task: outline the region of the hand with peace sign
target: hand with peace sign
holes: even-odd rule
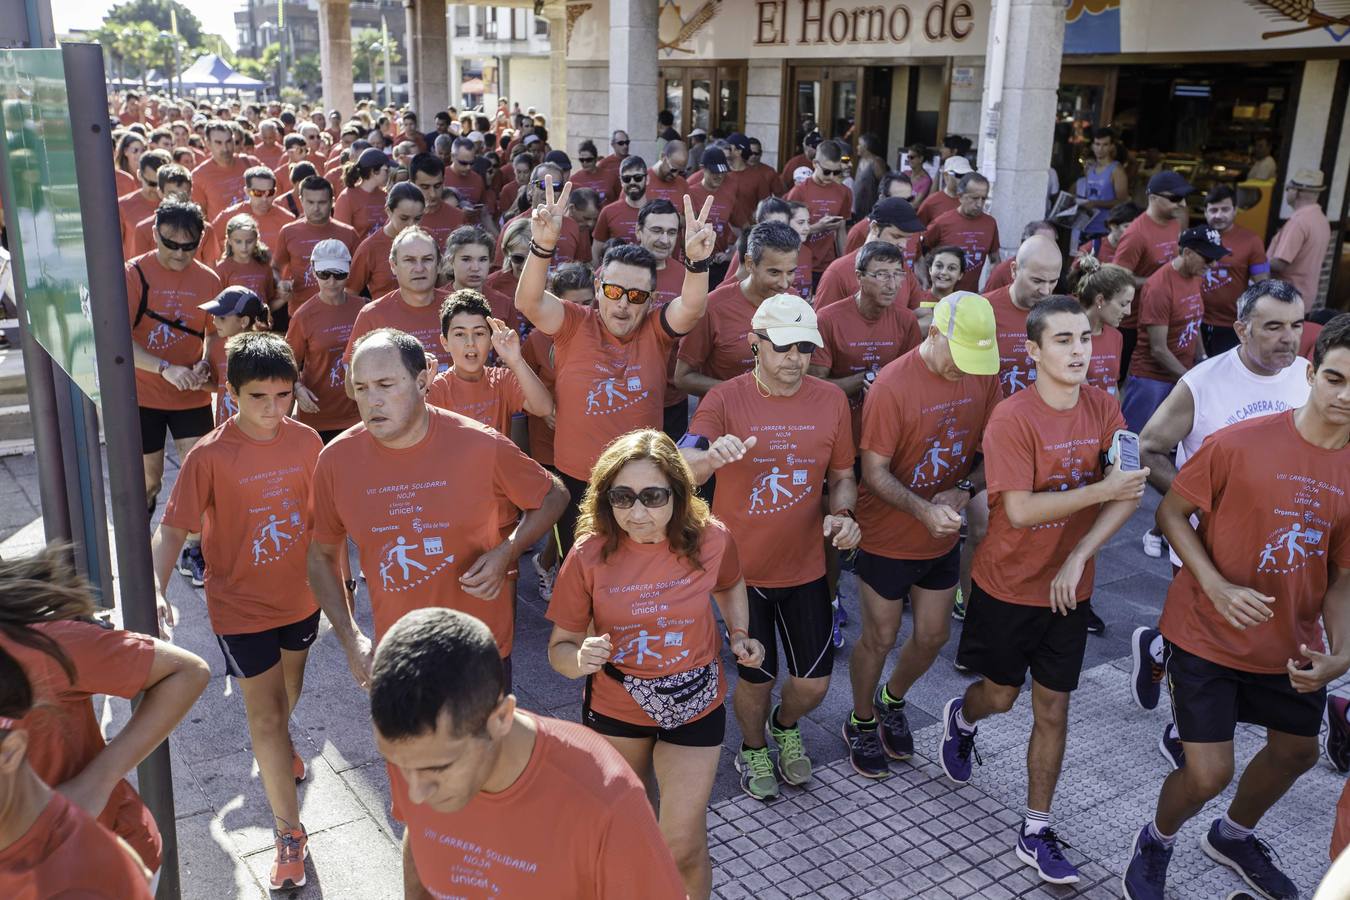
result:
[[[563,218],[570,204],[571,182],[565,183],[560,194],[555,195],[552,175],[545,175],[545,202],[538,204],[532,211],[530,221],[532,241],[543,250],[551,250],[557,245],[562,229]]]
[[[710,213],[714,199],[712,195],[706,197],[699,215],[695,215],[690,197],[686,193],[683,198],[685,227],[685,256],[691,263],[699,263],[709,258],[713,251],[717,235],[714,225],[710,221]]]

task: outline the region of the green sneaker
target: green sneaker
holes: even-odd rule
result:
[[[800,786],[810,780],[812,773],[812,764],[804,749],[800,728],[796,725],[787,729],[780,729],[773,725],[779,707],[775,706],[768,721],[772,737],[779,749],[778,768],[784,781],[795,786]]]
[[[746,794],[755,799],[765,801],[778,798],[778,784],[769,750],[765,747],[756,749],[740,749],[735,758],[735,767],[741,778],[741,787]]]
[[[958,586],[955,596],[952,612],[952,618],[958,621],[964,621],[966,617],[967,603],[962,591]]]

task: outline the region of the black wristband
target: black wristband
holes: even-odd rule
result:
[[[693,273],[708,273],[711,264],[709,258],[698,262],[691,262],[685,257],[680,260],[688,272]]]
[[[552,259],[556,253],[556,247],[546,249],[541,247],[532,238],[529,244],[529,250],[531,254],[544,259]]]
[[[846,517],[856,521],[856,516],[853,510],[849,509],[844,509],[832,514],[841,517]]]

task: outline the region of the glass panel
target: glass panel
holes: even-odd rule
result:
[[[742,130],[740,103],[740,79],[721,79],[719,83],[718,127],[728,133]]]
[[[711,129],[711,101],[712,89],[710,80],[702,79],[691,80],[691,106],[690,129],[700,128],[706,131]]]
[[[821,81],[797,81],[796,88],[794,119],[795,133],[793,143],[794,151],[806,134],[816,129],[820,117]]]
[[[683,120],[684,98],[684,92],[682,80],[668,77],[664,82],[664,108],[672,112],[678,131]]]
[[[832,93],[832,122],[829,136],[846,140],[851,143],[855,137],[858,94],[857,82],[853,80],[834,82]]]

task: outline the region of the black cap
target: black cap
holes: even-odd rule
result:
[[[381,150],[371,147],[360,152],[357,162],[359,167],[364,168],[377,169],[383,167],[392,165],[390,158]]]
[[[238,285],[225,288],[210,301],[199,306],[199,308],[211,315],[220,317],[234,315],[249,315],[256,320],[264,315],[265,307],[258,295],[250,289]]]
[[[723,173],[728,172],[730,168],[725,153],[719,148],[715,147],[711,147],[704,151],[701,161],[701,166],[704,170],[715,173]]]
[[[819,132],[812,132],[804,138],[803,143],[808,146],[817,146],[822,143],[823,139]]]
[[[726,138],[726,142],[730,145],[736,147],[743,155],[748,154],[750,147],[750,142],[748,138],[745,134],[738,132],[733,132]]]
[[[1165,170],[1157,173],[1150,178],[1147,185],[1147,193],[1162,195],[1186,196],[1195,192],[1195,188],[1179,174],[1170,170]]]
[[[1198,226],[1183,230],[1178,241],[1178,246],[1185,249],[1191,249],[1210,261],[1216,261],[1229,254],[1229,250],[1223,246],[1220,233],[1216,229],[1206,226]]]
[[[564,171],[570,171],[573,167],[572,162],[566,153],[561,150],[553,150],[544,156],[543,162],[555,164]]]
[[[899,198],[886,198],[877,202],[869,216],[871,222],[884,227],[894,227],[908,234],[925,232],[925,227],[917,215],[911,203]]]

